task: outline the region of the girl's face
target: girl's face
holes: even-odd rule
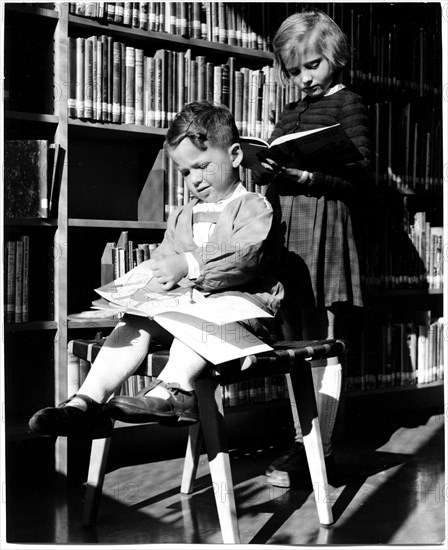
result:
[[[284,64],[292,82],[300,88],[307,96],[315,98],[323,96],[330,87],[333,79],[333,70],[328,60],[313,48],[310,48],[298,55],[289,55],[287,59],[283,59]]]

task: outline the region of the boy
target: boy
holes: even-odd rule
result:
[[[193,199],[186,205],[175,210],[169,219],[163,241],[148,262],[148,268],[154,272],[153,286],[154,290],[171,290],[184,278],[190,279],[197,289],[209,292],[211,300],[214,294],[223,292],[240,293],[273,315],[279,310],[284,288],[273,273],[278,247],[276,226],[271,205],[258,194],[248,192],[240,182],[239,167],[243,156],[234,119],[227,108],[204,102],[196,102],[187,105],[176,117],[168,131],[164,146],[184,178]],[[57,407],[49,407],[37,412],[30,420],[30,430],[49,435],[70,435],[95,438],[108,436],[113,428],[110,417],[132,422],[156,421],[172,424],[195,423],[198,419],[197,399],[194,390],[194,381],[207,365],[206,361],[191,348],[171,336],[152,320],[126,314],[106,340],[79,392]],[[109,399],[126,379],[132,375],[147,355],[150,345],[153,340],[165,343],[171,341],[169,361],[160,375],[134,397],[120,396]],[[272,319],[246,321],[256,335],[265,336],[270,335]]]

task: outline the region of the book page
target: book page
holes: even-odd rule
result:
[[[155,316],[156,322],[207,360],[214,364],[219,364],[249,355],[273,350],[270,346],[255,336],[239,323],[214,323],[180,312],[167,312]]]
[[[292,140],[302,139],[313,134],[325,132],[325,138],[323,138],[320,136],[316,136],[315,140],[318,141],[330,137],[330,136],[339,135],[339,131],[340,123],[330,126],[319,128],[309,130],[281,136],[273,141],[270,145],[270,148]]]

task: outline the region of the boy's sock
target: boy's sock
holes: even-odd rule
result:
[[[146,357],[150,342],[149,330],[145,330],[145,319],[129,317],[126,321],[118,324],[114,331],[100,350],[85,381],[77,393],[87,395],[99,403],[104,403],[121,385],[128,377],[132,375]]]
[[[163,399],[167,399],[169,398],[171,394],[170,393],[167,389],[160,385],[158,385],[150,390],[144,395],[150,397],[155,397]]]

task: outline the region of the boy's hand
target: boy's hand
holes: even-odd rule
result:
[[[188,264],[184,254],[175,254],[159,260],[150,260],[152,270],[157,281],[164,290],[169,290],[175,287],[178,282],[188,274]]]

